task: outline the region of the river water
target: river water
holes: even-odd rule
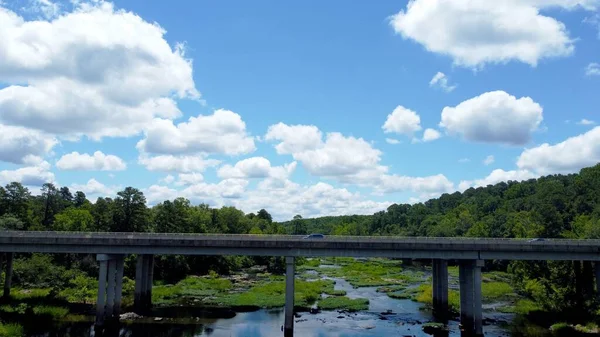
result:
[[[303,337],[343,337],[412,336],[420,337],[431,336],[422,332],[422,324],[433,320],[430,312],[422,309],[422,304],[407,300],[392,299],[383,293],[378,293],[374,287],[354,288],[345,280],[336,278],[335,289],[345,290],[349,298],[368,298],[370,302],[369,311],[354,313],[340,313],[336,311],[322,312],[315,314],[303,313],[295,319],[295,335]],[[261,310],[253,312],[239,313],[231,319],[200,319],[191,324],[174,324],[168,320],[144,324],[138,323],[126,326],[114,335],[121,337],[187,337],[200,336],[223,337],[282,337],[283,310]],[[61,325],[43,332],[28,335],[38,337],[92,337],[94,333],[90,323],[70,323]],[[484,329],[487,337],[511,336],[506,329],[497,325],[486,325]],[[509,314],[501,314],[493,312],[484,312],[484,318],[510,322],[513,317]],[[450,336],[459,336],[457,321],[449,321]],[[393,311],[392,315],[380,315],[389,310]]]

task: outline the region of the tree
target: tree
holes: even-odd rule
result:
[[[117,232],[143,232],[148,230],[148,210],[146,206],[146,200],[142,192],[135,188],[131,187],[127,187],[122,191],[118,192],[114,202],[114,217],[115,221],[111,224],[114,226],[110,230]]]
[[[63,208],[65,208],[71,206],[73,203],[73,196],[68,187],[64,186],[60,188],[59,193],[60,197],[63,201]]]
[[[1,216],[0,217],[0,229],[13,230],[22,230],[24,229],[24,225],[23,221],[22,221],[16,217],[10,214],[5,214]]]
[[[265,220],[269,223],[272,223],[272,217],[265,209],[262,209],[257,213],[257,217],[261,219]]]
[[[189,200],[182,198],[177,198],[172,202],[168,200],[159,204],[153,208],[154,214],[154,228],[157,232],[172,233],[183,233],[192,232],[192,228],[190,220],[191,207]]]
[[[0,195],[3,199],[2,203],[5,208],[5,214],[8,213],[13,215],[22,221],[27,223],[28,213],[28,201],[31,196],[29,190],[21,184],[17,182],[13,182],[5,186],[3,195]]]
[[[92,217],[93,215],[94,222],[90,229],[94,231],[103,232],[108,232],[113,226],[113,203],[112,199],[99,197],[96,201],[96,203],[92,206],[91,211]]]
[[[80,191],[76,191],[74,199],[74,203],[75,207],[81,207],[87,203],[89,203],[84,192]]]
[[[44,199],[44,213],[42,221],[42,226],[46,229],[51,229],[54,219],[54,215],[59,212],[58,207],[58,191],[55,186],[51,183],[46,183],[42,185],[42,196]]]
[[[94,219],[92,215],[89,210],[83,209],[79,209],[70,207],[55,216],[54,225],[55,230],[62,231],[87,231],[91,229],[94,225]]]

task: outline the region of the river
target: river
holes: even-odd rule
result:
[[[370,302],[368,311],[353,313],[340,313],[336,311],[327,311],[314,314],[302,313],[295,320],[295,335],[305,337],[363,337],[386,336],[412,336],[421,337],[430,336],[422,331],[422,323],[433,321],[430,312],[422,309],[423,305],[410,300],[392,299],[385,294],[377,292],[375,287],[353,288],[345,279],[335,278],[335,290],[345,290],[349,298],[368,298]],[[283,309],[239,313],[228,319],[200,319],[178,323],[165,319],[157,319],[151,323],[138,323],[126,325],[114,336],[127,337],[185,337],[200,336],[223,337],[279,337],[283,335],[281,328],[283,324]],[[33,333],[31,327],[25,326],[29,336],[36,337],[92,337],[94,333],[91,323],[64,323]],[[497,324],[491,324],[484,327],[486,337],[511,336],[509,331]],[[489,310],[484,313],[484,317],[490,320],[510,322],[513,318],[511,314],[501,314]],[[450,336],[459,336],[457,321],[449,321]],[[389,315],[380,315],[389,310],[394,313]]]

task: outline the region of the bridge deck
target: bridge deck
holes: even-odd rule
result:
[[[172,254],[195,255],[251,255],[274,256],[342,256],[365,257],[430,258],[461,259],[551,260],[585,260],[600,261],[600,240],[563,240],[555,239],[529,243],[527,239],[395,237],[326,236],[322,239],[306,239],[302,236],[278,235],[181,234],[153,233],[99,233],[65,232],[31,232],[1,231],[0,236],[0,251],[13,252],[82,253],[127,254]]]

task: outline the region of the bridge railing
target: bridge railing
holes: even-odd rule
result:
[[[138,232],[76,232],[54,231],[0,231],[0,237],[31,237],[62,238],[66,237],[73,238],[117,238],[134,239],[195,240],[199,239],[220,240],[233,240],[237,239],[248,240],[275,241],[289,241],[304,240],[305,235],[281,235],[259,234],[233,234],[211,233],[160,233]],[[462,237],[418,237],[396,236],[346,236],[328,235],[321,239],[310,239],[311,241],[342,242],[406,242],[417,241],[423,243],[454,243],[458,244],[479,243],[483,244],[490,243],[514,244],[519,245],[527,244],[536,245],[553,245],[586,246],[595,245],[600,246],[600,240],[582,239],[578,240],[568,239],[545,239],[544,241],[530,242],[528,238],[484,238]]]

